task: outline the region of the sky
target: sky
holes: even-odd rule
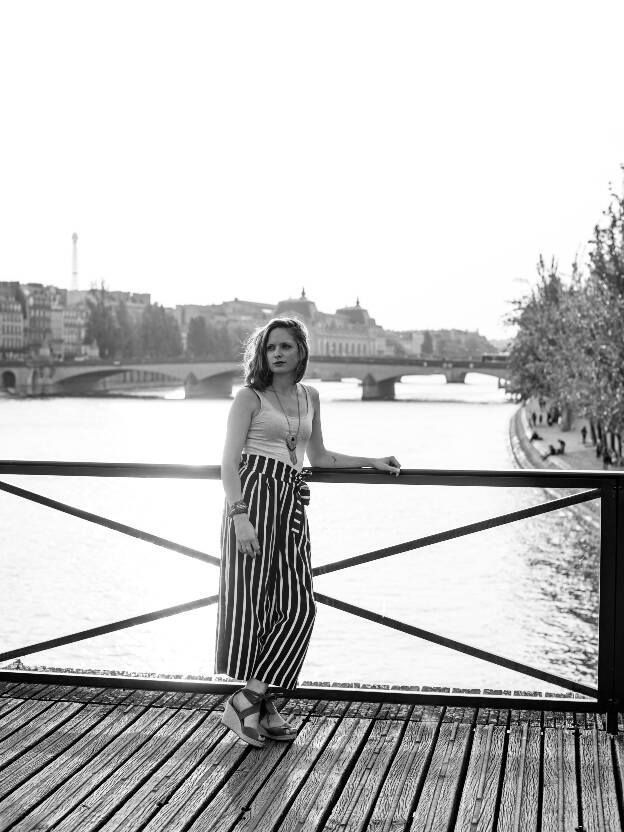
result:
[[[387,329],[461,328],[498,338],[512,333],[505,321],[513,299],[525,294],[535,280],[537,259],[555,257],[567,273],[574,258],[586,259],[589,240],[609,201],[610,184],[620,194],[624,159],[624,110],[621,93],[621,34],[624,29],[622,0],[522,0],[449,0],[400,2],[183,0],[4,0],[0,5],[0,280],[36,281],[70,288],[73,232],[77,232],[80,288],[103,282],[109,289],[148,292],[162,305],[220,303],[235,297],[269,303],[305,293],[325,313],[359,301]]]

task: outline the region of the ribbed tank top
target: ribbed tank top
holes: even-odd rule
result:
[[[285,440],[289,430],[286,417],[281,408],[274,392],[254,390],[260,401],[260,408],[257,414],[253,416],[243,450],[245,453],[263,455],[277,459],[301,471],[304,461],[304,456],[312,431],[313,410],[311,397],[304,385],[299,384],[299,398],[301,413],[301,420],[296,449],[297,464],[293,466]],[[293,434],[297,429],[297,417],[288,416]]]

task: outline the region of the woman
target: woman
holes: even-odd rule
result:
[[[307,368],[309,353],[306,328],[297,319],[275,318],[250,338],[244,355],[245,384],[236,395],[230,411],[222,463],[222,478],[226,500],[221,536],[222,554],[217,632],[216,671],[248,682],[227,700],[222,722],[242,739],[255,747],[262,747],[267,737],[285,742],[294,739],[296,732],[277,710],[268,691],[269,685],[294,689],[307,649],[315,617],[308,525],[305,510],[310,492],[301,474],[305,452],[312,466],[330,468],[370,466],[397,476],[401,467],[394,457],[375,459],[339,454],[324,449],[318,391],[300,383]]]

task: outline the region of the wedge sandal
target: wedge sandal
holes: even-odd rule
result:
[[[268,717],[275,714],[280,715],[274,702],[277,694],[273,693],[265,695],[261,704],[261,711],[259,731],[261,735],[270,739],[287,742],[293,741],[296,737],[298,732],[295,728],[286,721],[281,726],[269,726],[268,721]]]
[[[260,748],[265,747],[264,736],[256,730],[244,725],[245,718],[254,713],[260,712],[262,707],[263,699],[263,695],[245,688],[237,691],[228,698],[221,721],[222,724],[234,732],[241,739],[252,746]],[[243,692],[243,695],[252,703],[249,707],[238,709],[234,703],[234,698],[238,692]]]

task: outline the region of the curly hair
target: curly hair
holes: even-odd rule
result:
[[[267,342],[272,331],[277,328],[283,328],[289,330],[298,347],[300,360],[295,375],[295,382],[299,382],[303,377],[307,369],[309,354],[308,333],[304,323],[295,318],[273,318],[264,326],[258,329],[248,340],[245,347],[243,362],[245,385],[257,390],[263,391],[271,384],[273,374],[269,367],[266,355]]]

